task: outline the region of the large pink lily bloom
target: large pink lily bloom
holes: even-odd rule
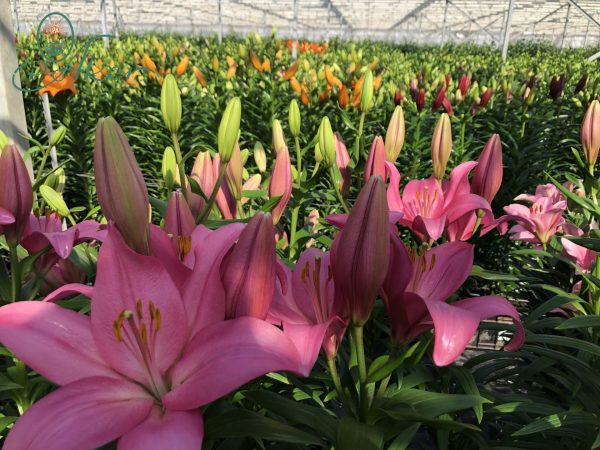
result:
[[[470,274],[473,262],[474,247],[470,244],[462,242],[453,242],[440,245],[419,255],[409,253],[400,238],[393,234],[392,239],[389,268],[382,290],[382,296],[390,319],[392,339],[395,345],[405,345],[427,330],[434,329],[434,338],[433,361],[437,366],[445,366],[455,361],[465,349],[481,321],[496,316],[507,316],[512,318],[517,331],[506,348],[511,351],[520,348],[524,341],[524,332],[518,313],[512,304],[504,298],[496,296],[485,296],[460,300],[448,304],[447,299],[459,289]]]
[[[36,403],[15,423],[4,444],[5,450],[79,450],[94,449],[119,438],[119,450],[162,450],[169,448],[196,450],[202,446],[203,422],[198,408],[219,398],[254,378],[271,371],[287,370],[307,375],[316,359],[319,343],[309,364],[295,343],[277,327],[259,319],[247,317],[224,321],[225,305],[217,270],[213,270],[212,252],[220,252],[230,230],[223,226],[198,246],[194,270],[175,277],[167,270],[158,247],[154,247],[152,256],[139,255],[129,248],[115,229],[111,228],[99,254],[96,284],[91,295],[91,316],[85,316],[47,301],[18,302],[0,308],[0,342],[37,372],[61,387]],[[164,236],[163,242],[156,243],[170,260],[179,261],[168,238]]]
[[[492,215],[490,205],[483,197],[471,193],[468,181],[468,173],[478,164],[474,162],[467,162],[458,166],[452,171],[449,181],[442,184],[433,176],[424,180],[412,180],[407,183],[401,195],[399,191],[400,175],[394,164],[386,163],[390,181],[387,191],[387,198],[390,211],[404,213],[399,223],[407,227],[423,242],[432,242],[439,239],[447,228],[451,231],[449,238],[455,240],[456,236],[465,234],[464,229],[471,227],[471,231],[475,224],[474,219],[465,224],[458,222],[465,215],[481,210],[487,215]]]
[[[567,205],[566,203],[566,199],[560,190],[552,183],[542,185],[538,185],[536,188],[535,194],[522,194],[518,195],[515,199],[517,201],[526,201],[532,203],[534,203],[543,198],[550,198],[551,202],[556,208],[560,208],[565,209]]]
[[[341,303],[335,301],[335,291],[330,262],[330,254],[314,248],[309,248],[301,254],[293,272],[283,265],[282,267],[286,275],[288,289],[278,286],[268,315],[267,320],[282,325],[284,329],[292,327],[299,332],[307,335],[316,327],[321,326],[327,328],[321,343],[323,352],[328,359],[334,358],[341,343],[348,325],[348,319],[343,317]]]

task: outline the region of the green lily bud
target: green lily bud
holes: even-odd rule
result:
[[[317,142],[315,146],[315,160],[318,164],[319,163],[322,161],[323,161],[323,155],[321,151],[319,143]]]
[[[242,164],[244,164],[245,165],[248,159],[249,155],[249,150],[247,149],[243,149],[242,151],[241,149]]]
[[[60,167],[46,177],[44,184],[50,187],[56,191],[60,194],[62,194],[65,184],[66,178],[64,170],[62,167]]]
[[[9,144],[9,139],[0,129],[0,153],[4,147]]]
[[[298,102],[294,99],[290,102],[289,113],[289,125],[290,131],[294,137],[298,137],[300,134],[301,123],[301,119],[299,107]]]
[[[167,188],[169,191],[173,190],[175,184],[179,174],[178,167],[175,154],[174,149],[170,147],[166,147],[163,155],[161,171],[163,179]]]
[[[172,74],[167,74],[164,79],[161,92],[161,110],[164,122],[171,133],[177,133],[181,123],[182,109],[180,91],[175,78]]]
[[[264,148],[260,142],[256,142],[253,153],[255,162],[260,173],[265,173],[267,168],[267,159],[266,154]]]
[[[52,188],[46,185],[42,185],[40,188],[40,193],[45,202],[54,210],[58,212],[61,216],[65,217],[70,215],[70,211],[61,195]]]
[[[361,107],[362,111],[368,111],[372,107],[373,103],[373,93],[374,89],[373,82],[373,75],[370,69],[365,74],[361,92]]]
[[[64,138],[68,129],[64,126],[62,125],[55,130],[54,130],[50,138],[50,146],[55,146],[59,144]]]
[[[390,162],[394,163],[397,159],[403,146],[405,137],[405,124],[402,106],[396,106],[393,114],[390,120],[386,134],[385,141],[386,155],[386,159]]]
[[[228,163],[231,158],[234,148],[239,136],[241,115],[241,100],[237,97],[230,100],[224,112],[219,126],[218,135],[218,150],[222,163]]]
[[[275,119],[272,125],[272,144],[275,151],[277,154],[283,147],[287,147],[283,131],[281,124],[279,120]]]
[[[445,174],[447,163],[449,159],[452,148],[452,144],[451,125],[449,117],[445,112],[439,118],[435,127],[431,147],[433,167],[435,176],[438,180],[442,180]]]
[[[323,117],[319,130],[319,146],[322,153],[323,159],[325,163],[329,168],[336,164],[336,147],[334,134],[328,117]]]

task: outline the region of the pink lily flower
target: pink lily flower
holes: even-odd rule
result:
[[[538,185],[534,195],[526,194],[521,194],[514,198],[517,201],[526,201],[532,203],[534,203],[543,198],[549,198],[554,206],[561,209],[566,209],[567,204],[566,199],[560,190],[552,183],[542,185]]]
[[[207,249],[207,257],[221,248],[231,230],[227,226],[208,234],[207,240],[195,249],[198,253],[194,270],[174,278],[164,266],[164,254],[156,253],[158,244],[170,259],[174,254],[166,234],[154,246],[152,256],[145,256],[131,250],[112,226],[100,251],[96,284],[91,294],[92,316],[82,315],[51,303],[57,296],[41,301],[16,302],[0,308],[0,342],[36,371],[61,387],[36,403],[15,423],[4,444],[6,450],[75,450],[97,448],[118,438],[122,450],[162,450],[166,448],[197,450],[202,445],[203,423],[199,408],[223,396],[252,379],[270,371],[287,370],[306,375],[316,360],[320,341],[310,349],[308,345],[299,348],[293,340],[276,327],[264,321],[249,316],[224,321],[225,304],[219,279],[213,270],[214,262],[198,252]],[[154,234],[165,232],[153,227]]]
[[[524,331],[518,313],[512,304],[504,298],[496,296],[485,296],[460,300],[450,303],[445,302],[456,290],[460,288],[471,272],[474,247],[468,243],[454,242],[443,244],[425,252],[419,256],[414,251],[410,254],[398,236],[392,235],[389,269],[382,290],[382,296],[390,319],[392,340],[395,345],[405,345],[426,331],[434,329],[433,362],[439,366],[445,366],[455,361],[465,349],[481,321],[497,316],[507,316],[512,318],[517,331],[506,348],[511,352],[521,347],[524,341]]]
[[[538,197],[533,204],[529,207],[519,204],[513,204],[509,205],[504,208],[510,219],[520,222],[509,229],[510,239],[527,242],[537,245],[545,245],[557,232],[560,226],[564,224],[564,219],[562,216],[566,208],[566,201],[554,202],[552,197]],[[515,199],[524,199],[532,196],[520,195]]]
[[[74,246],[81,242],[94,240],[103,241],[107,233],[106,229],[98,222],[91,220],[87,220],[73,226],[63,229],[62,220],[58,213],[50,213],[48,210],[45,215],[40,215],[37,210],[34,214],[31,214],[20,244],[31,254],[39,251],[50,245],[54,253],[61,259],[67,259],[71,253]]]
[[[273,223],[278,223],[291,197],[292,191],[292,175],[290,157],[287,146],[282,145],[277,153],[269,186],[269,198],[277,197],[281,197],[277,204],[272,211],[272,215]]]
[[[592,250],[577,244],[574,242],[568,239],[568,236],[575,236],[580,237],[584,235],[584,232],[580,228],[573,224],[569,223],[564,223],[561,228],[562,232],[566,235],[561,240],[565,256],[575,262],[580,269],[585,272],[589,272],[593,264],[596,260],[596,252]]]
[[[284,293],[282,288],[278,286],[267,320],[277,324],[282,324],[284,329],[292,326],[299,330],[313,326],[322,326],[328,329],[325,333],[321,344],[323,352],[328,359],[334,358],[342,341],[348,325],[348,319],[343,317],[341,305],[335,301],[335,289],[331,269],[329,252],[324,252],[315,248],[309,248],[301,254],[293,272],[283,265],[282,267],[286,275],[287,285],[292,287]]]
[[[407,183],[401,197],[399,192],[400,174],[394,166],[388,163],[386,166],[390,175],[390,181],[387,191],[387,198],[390,211],[404,213],[399,223],[408,228],[423,242],[430,242],[438,240],[447,228],[451,231],[449,238],[453,240],[459,235],[465,234],[452,226],[466,214],[482,210],[487,214],[492,215],[491,209],[488,202],[478,195],[471,193],[468,181],[468,174],[477,163],[473,162],[466,162],[454,168],[450,176],[450,181],[442,184],[433,176],[424,180],[412,180]],[[475,220],[469,229],[472,233]]]

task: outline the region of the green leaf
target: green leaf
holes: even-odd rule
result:
[[[372,425],[361,423],[350,417],[344,416],[339,423],[337,435],[338,437],[336,450],[379,450],[383,448],[384,439],[381,430]]]
[[[590,353],[596,356],[600,356],[600,346],[583,340],[564,336],[548,335],[537,334],[528,336],[527,341],[529,344],[536,343],[546,344],[554,346],[562,346]]]
[[[488,413],[493,413],[493,412],[510,414],[515,413],[525,413],[541,415],[550,415],[562,412],[561,408],[556,406],[534,402],[511,402],[493,406],[485,411]]]
[[[304,431],[299,430],[291,426],[274,420],[248,410],[237,409],[228,411],[215,417],[209,418],[205,423],[205,439],[214,439],[236,437],[251,437],[257,439],[266,439],[283,442],[311,445],[318,445],[325,448],[325,443],[320,439]]]
[[[477,384],[471,372],[465,368],[460,366],[450,367],[451,374],[455,377],[465,393],[471,395],[480,396],[480,392],[477,386]],[[479,424],[481,423],[483,416],[483,407],[481,403],[479,403],[472,408],[476,416]]]
[[[420,423],[414,423],[408,427],[403,430],[394,440],[389,447],[388,450],[406,450],[412,441],[414,437],[421,425]]]
[[[522,281],[522,278],[512,275],[500,272],[492,271],[484,269],[477,265],[473,265],[470,276],[484,279],[492,281]]]
[[[593,328],[600,327],[600,315],[590,315],[584,316],[573,317],[566,320],[559,325],[554,328],[560,330],[570,329],[585,328],[591,327]]]
[[[553,184],[570,200],[584,209],[596,214],[598,213],[597,208],[586,199],[580,197],[576,194],[570,191],[566,188],[549,174],[546,174]]]
[[[242,197],[248,198],[250,199],[259,198],[263,198],[267,196],[269,193],[265,190],[243,190],[242,193]]]
[[[163,200],[150,196],[149,199],[150,204],[155,208],[161,217],[166,217],[167,203]]]
[[[419,341],[414,344],[405,352],[402,355],[390,358],[390,357],[386,355],[378,358],[372,363],[368,369],[367,379],[367,383],[375,383],[385,378],[403,363],[406,359],[413,355],[416,349],[421,345],[421,341]]]
[[[282,196],[277,196],[270,199],[261,207],[261,211],[264,212],[271,212],[271,211],[278,203]]]
[[[484,403],[489,403],[488,400],[478,395],[454,394],[449,394],[425,391],[418,389],[404,389],[397,392],[392,396],[387,398],[382,401],[381,408],[387,412],[401,413],[406,412],[407,418],[415,414],[419,416],[430,418],[435,418],[447,413],[466,409],[473,408]]]
[[[598,418],[593,414],[581,411],[570,411],[563,413],[555,414],[540,418],[537,419],[512,434],[515,437],[539,433],[567,426],[578,425],[587,425],[598,426]]]
[[[4,431],[8,426],[15,422],[18,418],[19,417],[4,416],[0,418],[0,432]]]
[[[305,425],[319,432],[321,436],[325,438],[330,442],[334,442],[336,437],[337,420],[325,410],[317,407],[307,405],[288,399],[266,390],[259,391],[246,391],[243,393],[245,397],[274,413],[285,418],[293,425]]]

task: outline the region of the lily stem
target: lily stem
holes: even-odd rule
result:
[[[365,354],[364,350],[363,327],[354,325],[352,329],[356,347],[357,359],[359,373],[360,393],[359,419],[364,422],[366,419],[369,407],[368,390],[366,380],[367,382],[367,374]]]
[[[349,406],[347,400],[336,365],[335,357],[327,360],[328,367],[336,392],[344,410],[348,413],[350,412]]]
[[[40,166],[39,166],[37,175],[33,184],[37,184],[41,178],[45,167],[46,165],[47,159],[51,150],[51,146],[49,144],[44,151],[42,158],[42,160]]]
[[[366,113],[364,110],[361,114],[357,136],[355,143],[354,156],[357,166],[360,160],[360,144],[361,138],[363,134],[364,121],[365,119]]]
[[[297,179],[296,181],[299,188],[301,184],[302,158],[298,135],[294,137],[296,151],[297,167]]]
[[[290,249],[289,253],[290,259],[294,257],[296,252],[295,251],[296,239],[297,229],[296,231],[298,219],[300,206],[298,205],[293,208],[292,213],[291,226],[290,245]]]
[[[227,163],[221,163],[218,176],[214,186],[211,194],[207,202],[205,207],[199,215],[196,222],[200,225],[207,218],[211,210],[217,195],[222,183],[227,167]]]
[[[17,245],[9,247],[10,258],[11,272],[11,301],[13,302],[17,300],[20,296],[20,289],[21,281],[20,266],[18,258],[17,249]]]
[[[186,180],[185,169],[182,155],[178,138],[177,133],[172,133],[172,139],[176,157],[179,172],[181,188],[185,199],[188,200],[186,185]]]

